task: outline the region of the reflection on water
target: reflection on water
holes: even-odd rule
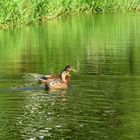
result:
[[[71,139],[83,140],[87,139],[108,140],[136,140],[140,139],[139,128],[140,130],[140,123],[139,119],[140,115],[139,103],[140,99],[139,93],[140,89],[139,85],[140,81],[140,56],[140,44],[139,35],[140,37],[139,25],[140,19],[139,14],[117,15],[107,15],[85,16],[68,17],[58,21],[52,21],[39,27],[27,27],[23,29],[0,31],[0,57],[1,55],[0,67],[0,139],[5,140],[20,140],[24,139],[35,140],[41,139],[43,140],[50,139],[54,140]],[[36,83],[35,77],[26,76],[29,73],[38,73],[42,74],[53,73],[59,73],[66,64],[71,64],[79,69],[77,74],[72,73],[72,79],[70,88],[67,90],[63,90],[50,92],[45,90],[42,86]]]

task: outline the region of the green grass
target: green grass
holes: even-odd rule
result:
[[[114,13],[122,11],[139,11],[140,9],[140,0],[4,0],[0,1],[0,28],[6,28],[10,25],[17,26],[22,25],[35,24],[39,24],[48,20],[60,17],[63,15],[77,13],[103,13],[112,12]]]

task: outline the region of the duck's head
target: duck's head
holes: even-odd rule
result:
[[[76,72],[78,71],[73,68],[72,67],[71,65],[67,65],[64,70],[64,71],[69,72],[74,71],[72,72]]]
[[[61,78],[64,82],[69,83],[71,75],[70,74],[71,71],[78,72],[72,68],[71,65],[67,65],[64,69],[61,74]]]
[[[67,65],[64,70],[64,71],[68,72],[72,71],[72,69],[71,65]]]

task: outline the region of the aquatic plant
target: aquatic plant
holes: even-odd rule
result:
[[[50,19],[61,17],[63,15],[77,13],[97,13],[116,12],[114,13],[121,11],[139,11],[140,9],[140,1],[138,0],[3,0],[1,1],[0,2],[0,28],[6,28],[10,25],[19,26],[17,25],[28,24],[39,24],[43,22],[45,22]]]

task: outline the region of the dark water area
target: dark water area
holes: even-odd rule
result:
[[[0,117],[0,140],[140,140],[140,52],[140,14],[132,13],[127,14],[117,14],[115,15],[109,14],[81,16],[69,16],[59,20],[50,21],[46,25],[42,25],[38,27],[31,26],[20,29],[12,29],[0,31]],[[68,63],[78,69],[78,73],[72,73],[72,78],[70,87],[66,90],[53,91],[51,92],[45,90],[43,86],[37,83],[38,74],[59,73]]]

